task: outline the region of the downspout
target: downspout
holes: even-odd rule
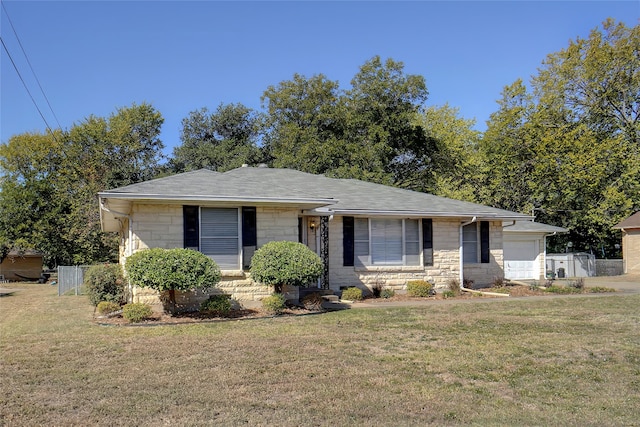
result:
[[[459,275],[460,285],[460,290],[464,292],[474,293],[482,295],[498,296],[503,297],[509,297],[509,295],[495,292],[485,292],[471,289],[464,287],[463,256],[463,228],[467,225],[471,224],[477,221],[477,217],[475,215],[471,220],[460,225],[459,240],[459,252],[460,256],[459,265],[460,271]]]

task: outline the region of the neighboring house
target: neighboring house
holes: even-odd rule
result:
[[[43,257],[42,253],[34,251],[10,251],[0,264],[0,275],[5,280],[15,281],[34,280],[40,279],[43,269]]]
[[[528,215],[352,179],[334,179],[293,170],[262,167],[242,167],[223,173],[200,170],[135,184],[99,193],[102,231],[120,232],[120,262],[136,251],[152,247],[170,248],[183,247],[198,250],[212,257],[222,269],[223,277],[219,287],[239,300],[257,300],[269,294],[270,288],[252,282],[248,273],[252,253],[266,242],[277,240],[300,241],[320,255],[326,269],[317,286],[335,291],[348,286],[370,287],[379,284],[401,290],[410,279],[430,280],[442,289],[452,280],[472,280],[477,284],[489,283],[503,275],[503,222],[532,219]],[[140,289],[133,289],[133,300],[138,301],[150,293]]]
[[[546,276],[546,238],[561,233],[569,232],[566,229],[541,223],[530,221],[512,221],[514,222],[504,223],[503,231],[504,277],[508,279],[519,280],[527,279],[544,280]]]
[[[622,245],[624,265],[624,273],[640,273],[640,211],[639,211],[619,223],[612,228],[619,229],[622,231]]]

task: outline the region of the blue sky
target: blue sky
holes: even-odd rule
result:
[[[265,89],[299,73],[307,76],[322,73],[346,89],[361,65],[375,55],[404,62],[406,73],[424,75],[430,95],[426,105],[449,105],[459,108],[463,118],[476,118],[478,130],[485,130],[485,122],[496,109],[502,88],[518,78],[528,81],[548,54],[566,47],[569,40],[585,36],[609,16],[630,26],[639,25],[640,1],[513,1],[309,2],[125,1],[55,1],[1,0],[58,120],[54,118],[22,53],[4,9],[0,9],[2,39],[49,126],[67,129],[92,114],[105,117],[120,107],[149,102],[166,118],[161,136],[168,155],[179,142],[181,121],[189,112],[206,106],[212,111],[221,103],[239,103],[260,110],[260,98]],[[0,139],[4,144],[13,134],[45,130],[45,124],[19,78],[6,52],[2,47],[0,69]]]

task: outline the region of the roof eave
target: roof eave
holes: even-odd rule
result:
[[[98,193],[100,199],[114,199],[134,201],[143,201],[179,203],[181,202],[194,203],[228,203],[266,205],[288,205],[318,207],[325,206],[337,203],[336,199],[312,198],[298,198],[292,197],[282,198],[243,196],[242,197],[234,196],[206,195],[173,195],[151,194],[128,193],[106,192]]]
[[[414,217],[452,218],[469,219],[475,218],[478,220],[518,220],[530,219],[531,217],[525,214],[505,215],[501,215],[497,213],[479,212],[438,212],[428,211],[406,210],[379,210],[357,209],[314,209],[308,212],[310,214],[330,214],[346,216],[391,216]]]

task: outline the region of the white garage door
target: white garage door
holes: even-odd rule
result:
[[[537,241],[504,241],[504,262],[505,278],[510,279],[538,279],[539,274],[536,267],[536,259],[538,255],[537,250]]]

